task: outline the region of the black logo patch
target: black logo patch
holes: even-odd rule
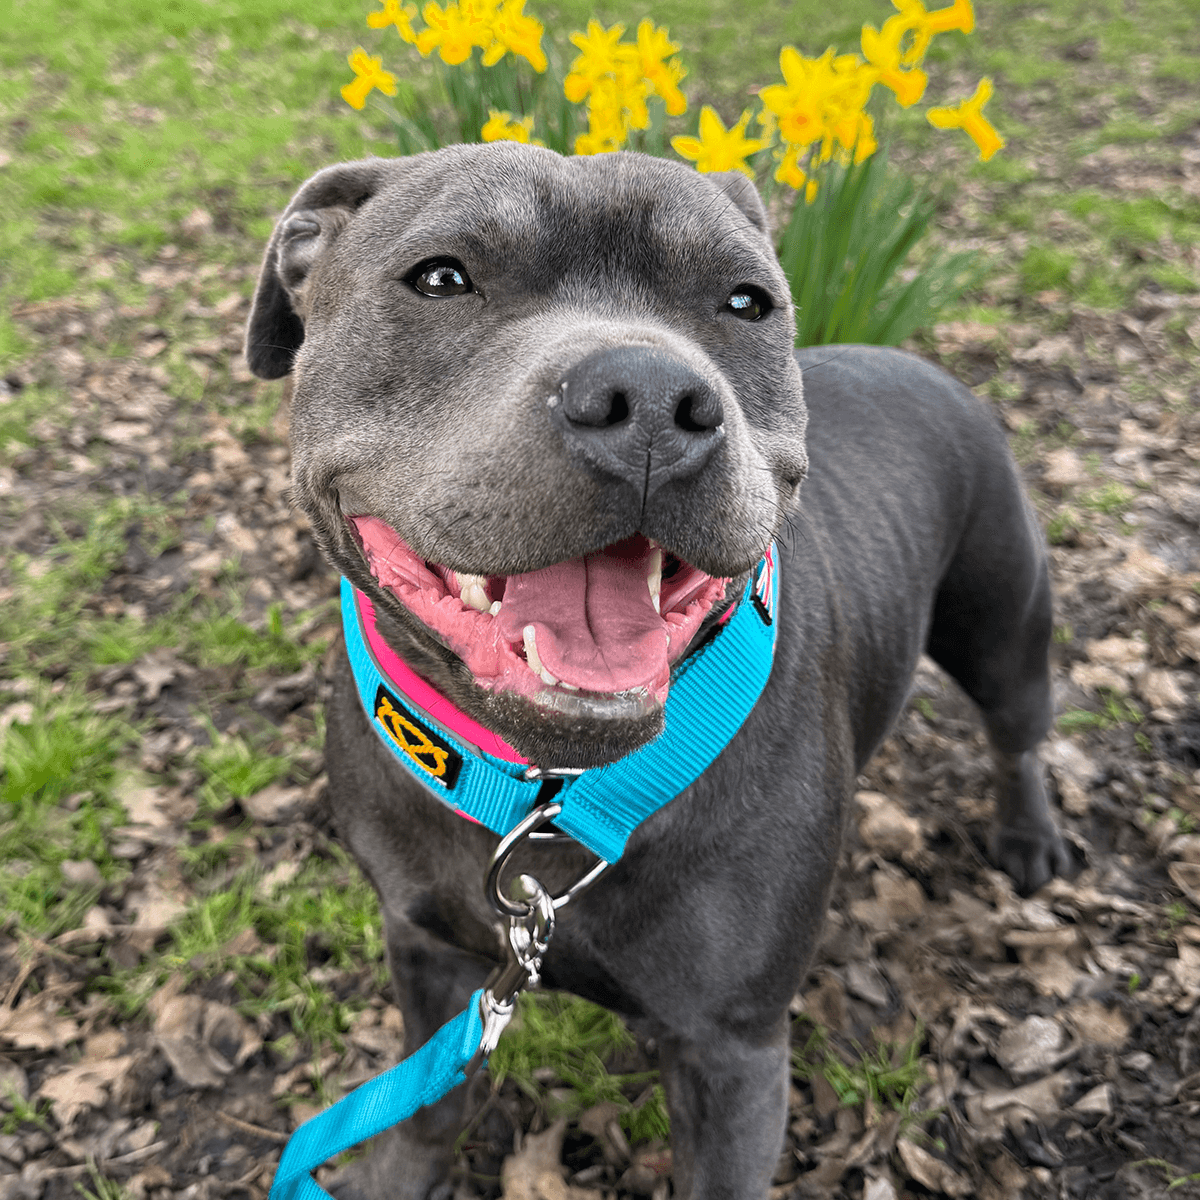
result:
[[[437,733],[426,727],[392,694],[380,684],[377,689],[373,713],[387,735],[406,756],[425,773],[446,787],[451,789],[456,782],[462,763],[461,755]]]

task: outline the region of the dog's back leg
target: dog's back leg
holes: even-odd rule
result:
[[[972,510],[963,536],[937,592],[926,651],[955,678],[980,707],[997,763],[997,810],[992,836],[992,856],[1025,895],[1072,866],[1050,812],[1036,748],[1053,721],[1048,654],[1052,630],[1052,608],[1048,571],[1040,537],[999,431],[990,430],[995,442],[979,455]]]

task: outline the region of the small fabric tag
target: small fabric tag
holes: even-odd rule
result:
[[[454,747],[434,730],[421,722],[395,695],[381,684],[377,687],[372,714],[385,733],[406,756],[429,777],[449,789],[454,787],[462,766],[462,757]]]

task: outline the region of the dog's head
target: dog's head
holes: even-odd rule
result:
[[[788,284],[772,250],[763,204],[744,176],[703,176],[676,163],[630,153],[565,159],[547,150],[505,143],[333,166],[310,179],[294,197],[268,244],[249,325],[246,351],[251,368],[266,379],[294,374],[291,424],[295,493],[330,561],[375,602],[380,630],[402,656],[462,708],[544,766],[585,766],[617,758],[658,733],[672,668],[728,604],[779,528],[805,474],[804,409]]]

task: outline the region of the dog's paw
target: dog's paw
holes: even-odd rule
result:
[[[1075,868],[1069,849],[1053,824],[1032,828],[1001,827],[995,831],[991,839],[990,852],[993,862],[1011,877],[1016,891],[1024,897],[1032,894],[1054,877],[1071,875]]]

